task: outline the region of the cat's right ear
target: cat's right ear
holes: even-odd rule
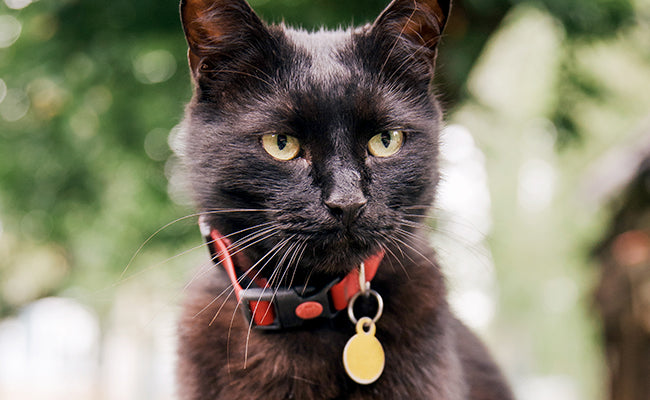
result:
[[[399,40],[403,40],[412,45],[419,51],[429,52],[434,60],[437,47],[448,18],[451,6],[451,0],[393,0],[376,20],[372,28],[375,32],[387,34]]]
[[[188,59],[192,75],[196,78],[202,68],[207,68],[205,61],[214,58],[234,56],[237,51],[250,45],[262,37],[268,37],[265,25],[254,12],[245,0],[181,0],[180,11],[182,23],[188,45]]]

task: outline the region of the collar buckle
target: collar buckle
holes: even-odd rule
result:
[[[216,229],[211,229],[205,218],[201,216],[199,223],[214,263],[222,265],[230,280],[236,297],[240,304],[247,322],[258,329],[267,330],[278,330],[302,326],[306,321],[321,317],[329,319],[335,318],[340,311],[347,308],[351,298],[359,292],[366,293],[369,289],[369,282],[373,279],[378,267],[384,256],[383,250],[365,260],[359,268],[352,271],[343,278],[335,279],[327,285],[319,290],[308,287],[284,288],[272,289],[265,280],[258,280],[244,276],[238,276],[229,250],[232,245],[228,239],[220,234]],[[240,283],[249,279],[260,287],[254,288],[247,285],[245,290]]]
[[[340,312],[331,305],[330,291],[341,279],[337,279],[315,293],[301,296],[302,288],[281,288],[277,289],[269,288],[251,288],[243,290],[240,295],[240,300],[243,305],[242,310],[245,318],[248,323],[261,330],[279,330],[303,326],[305,321],[322,317],[332,319]],[[272,323],[266,318],[270,315],[274,316]],[[269,309],[264,311],[263,307],[272,307],[273,312]]]

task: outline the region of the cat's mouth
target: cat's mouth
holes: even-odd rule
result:
[[[312,279],[316,279],[320,276],[327,278],[344,276],[359,265],[363,260],[388,248],[394,228],[386,224],[380,227],[356,224],[344,227],[334,226],[311,226],[307,227],[284,223],[264,222],[250,227],[235,229],[236,233],[232,233],[232,229],[220,229],[216,227],[222,225],[211,221],[206,217],[201,217],[200,222],[202,233],[207,237],[212,229],[219,229],[231,242],[229,249],[242,268],[250,268],[259,271],[260,275],[278,282],[282,285],[293,278],[299,281],[300,277]]]
[[[364,259],[385,249],[390,228],[377,229],[370,231],[362,231],[347,228],[343,229],[331,229],[314,232],[306,231],[288,231],[285,236],[293,237],[296,242],[304,244],[305,250],[302,255],[298,268],[305,270],[330,274],[346,274],[359,265]]]

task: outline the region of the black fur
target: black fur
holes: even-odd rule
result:
[[[181,325],[179,374],[183,399],[231,398],[248,399],[260,398],[333,399],[363,398],[386,399],[511,399],[500,374],[476,339],[448,312],[443,281],[431,252],[417,238],[426,208],[433,202],[438,179],[437,154],[442,113],[428,86],[433,76],[437,44],[449,12],[448,1],[395,0],[373,25],[347,31],[307,33],[282,26],[265,26],[243,0],[183,0],[181,7],[195,92],[186,114],[184,160],[187,164],[196,202],[210,225],[234,241],[245,237],[250,227],[272,223],[278,232],[245,249],[237,260],[239,269],[245,269],[284,240],[296,244],[285,251],[303,250],[291,266],[282,251],[259,273],[269,279],[277,268],[288,268],[273,284],[317,284],[348,274],[365,258],[383,248],[388,251],[373,285],[386,301],[386,312],[378,324],[378,336],[387,351],[387,370],[377,383],[366,387],[353,384],[344,374],[339,355],[353,328],[346,319],[314,325],[312,329],[270,335],[255,331],[248,337],[248,327],[237,317],[232,319],[236,303],[230,298],[213,323],[209,320],[218,312],[221,301],[209,305],[225,286],[216,279],[200,284],[189,298]],[[278,161],[267,154],[260,144],[262,134],[283,133],[300,139],[302,153],[291,161]],[[378,133],[393,129],[405,131],[405,141],[398,153],[385,159],[368,153],[368,140]],[[331,199],[358,199],[361,205],[348,214],[328,205]],[[254,209],[262,212],[208,212],[224,209]],[[250,359],[246,370],[241,369],[246,348]]]

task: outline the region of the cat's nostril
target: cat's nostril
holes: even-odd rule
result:
[[[348,198],[339,197],[328,199],[324,202],[334,216],[338,218],[347,225],[351,224],[360,214],[362,210],[367,204],[367,200],[363,197],[354,197]]]

